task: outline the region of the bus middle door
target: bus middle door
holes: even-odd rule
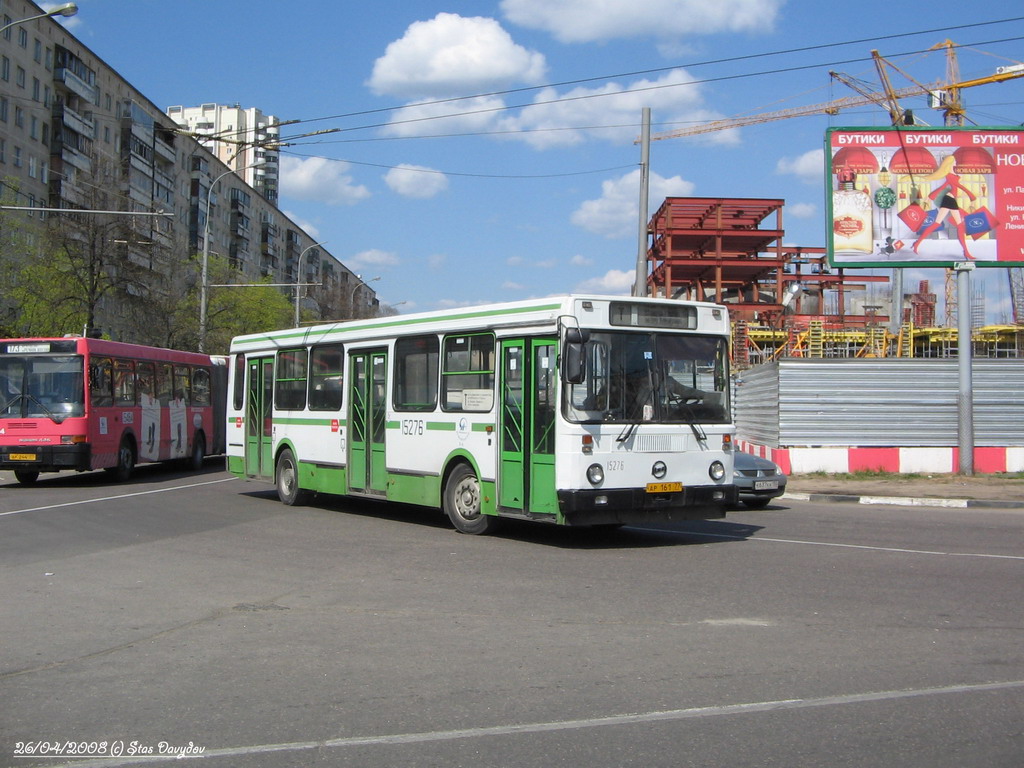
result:
[[[558,509],[555,485],[555,427],[557,410],[556,395],[556,342],[552,339],[516,339],[502,341],[501,388],[498,495],[499,505],[507,509],[544,514],[556,514]]]
[[[260,357],[248,359],[246,411],[245,472],[247,476],[268,479],[273,479],[274,475],[272,407],[274,387],[274,357]]]
[[[361,493],[385,494],[387,486],[385,438],[386,428],[386,381],[387,355],[386,350],[352,351],[349,356],[349,373],[348,456],[348,488],[350,492]]]

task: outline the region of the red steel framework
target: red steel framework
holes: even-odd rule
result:
[[[649,295],[727,303],[734,321],[756,319],[762,324],[777,325],[789,303],[794,307],[787,314],[787,322],[805,326],[811,319],[857,327],[888,321],[879,314],[851,315],[846,312],[846,292],[865,289],[865,282],[888,282],[888,276],[858,275],[854,284],[841,268],[829,270],[822,247],[795,247],[784,245],[783,210],[785,200],[749,198],[692,198],[667,197],[648,224]],[[827,290],[836,290],[836,312],[825,315],[823,294]],[[802,313],[805,297],[814,297],[813,313]]]

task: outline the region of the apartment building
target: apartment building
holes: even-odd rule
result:
[[[122,214],[77,214],[121,222],[106,246],[140,269],[151,270],[153,287],[169,272],[191,263],[202,250],[225,257],[239,273],[237,283],[269,276],[290,298],[295,294],[290,282],[323,284],[310,293],[307,306],[323,318],[341,318],[353,315],[353,299],[358,291],[363,314],[375,312],[378,301],[370,288],[277,208],[276,151],[271,177],[251,177],[249,182],[155,104],[41,8],[28,0],[0,0],[0,197],[7,207],[3,213],[42,227],[74,218],[54,209],[113,210]],[[97,325],[123,341],[139,341],[139,328],[115,296],[104,300]],[[239,110],[247,121],[244,136],[271,136],[277,121],[255,110]],[[126,215],[160,213],[172,215]]]
[[[279,164],[279,153],[274,143],[281,137],[278,117],[265,114],[257,108],[242,108],[237,104],[232,106],[206,103],[196,107],[171,106],[167,110],[167,115],[216,156],[223,163],[237,172],[240,177],[269,201],[276,204],[278,196]]]

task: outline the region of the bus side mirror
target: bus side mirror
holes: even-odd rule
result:
[[[562,372],[563,380],[570,384],[579,384],[584,381],[586,372],[585,346],[589,337],[588,333],[578,328],[567,328],[563,338],[563,347],[564,351]]]

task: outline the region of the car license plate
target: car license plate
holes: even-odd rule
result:
[[[682,482],[662,482],[660,483],[648,483],[646,486],[646,493],[657,493],[682,492]]]
[[[37,461],[38,457],[36,453],[11,453],[8,458],[13,461]]]
[[[754,481],[754,490],[776,490],[779,486],[779,482],[775,480]]]

